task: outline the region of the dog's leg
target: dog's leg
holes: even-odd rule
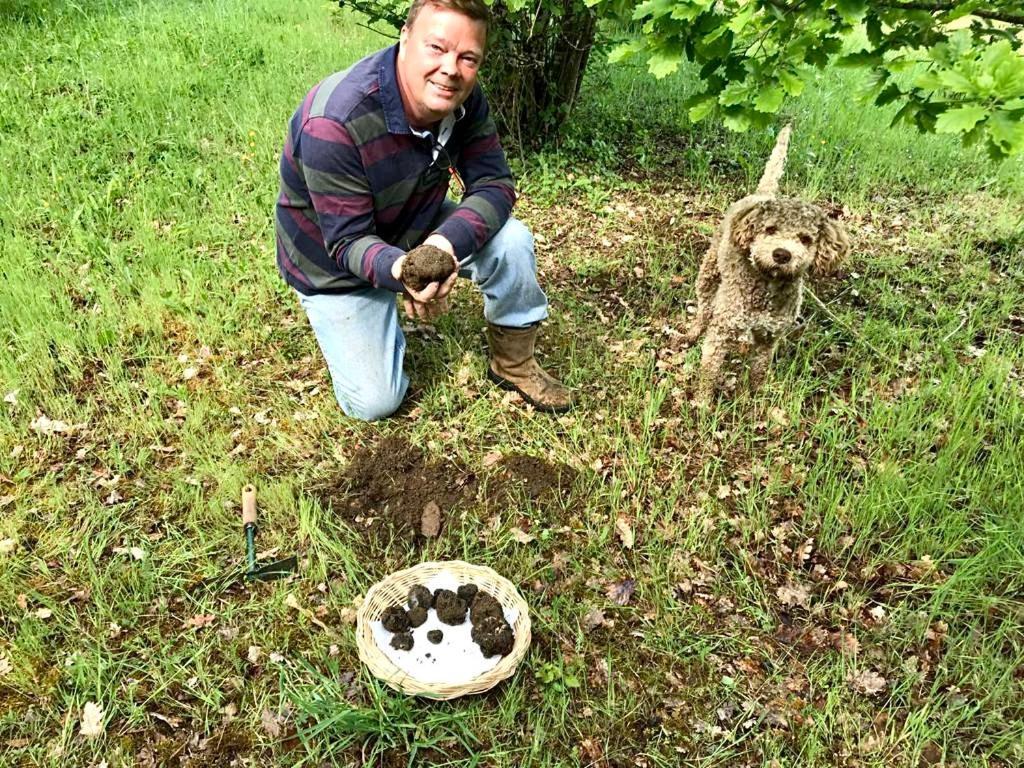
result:
[[[772,360],[778,345],[778,339],[770,342],[761,342],[756,344],[750,353],[749,386],[751,392],[759,391],[765,380]]]
[[[718,329],[713,327],[709,331],[702,345],[702,355],[698,387],[695,402],[698,406],[705,407],[709,405],[720,385],[723,371],[730,345],[728,337]]]
[[[685,342],[690,345],[694,344],[705,331],[711,318],[714,295],[718,288],[720,281],[720,275],[718,267],[717,256],[720,234],[717,234],[713,240],[700,266],[696,285],[697,307],[696,314],[685,337]]]

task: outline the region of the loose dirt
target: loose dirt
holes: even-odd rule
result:
[[[444,522],[456,512],[470,505],[475,498],[477,483],[475,475],[466,468],[454,462],[444,463],[430,459],[420,448],[398,437],[392,436],[357,451],[340,477],[320,493],[323,503],[342,515],[358,530],[374,533],[390,532],[407,539],[414,539],[422,535],[423,510],[433,503],[440,511],[439,531],[443,532]]]
[[[487,491],[490,498],[503,501],[522,493],[533,501],[549,500],[567,494],[571,491],[578,474],[577,470],[567,465],[559,463],[550,463],[540,458],[526,455],[514,454],[503,458],[495,466],[498,471],[488,482]]]

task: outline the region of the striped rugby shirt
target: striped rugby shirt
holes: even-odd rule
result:
[[[477,250],[506,223],[515,200],[514,184],[485,98],[478,84],[456,114],[457,118],[442,152],[435,150],[435,140],[413,132],[404,113],[396,75],[397,45],[371,55],[313,87],[292,117],[280,164],[281,188],[276,207],[277,265],[286,282],[303,294],[338,293],[370,285],[400,293],[404,287],[392,277],[391,267],[399,257],[435,231],[450,240],[460,261]],[[456,210],[433,230],[448,188],[449,172],[444,170],[446,154],[461,176],[467,190]]]

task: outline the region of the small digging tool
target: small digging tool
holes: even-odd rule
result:
[[[283,578],[296,570],[297,566],[297,557],[293,555],[286,558],[258,565],[256,559],[255,538],[257,531],[256,491],[253,485],[246,485],[242,490],[242,517],[246,543],[246,569],[244,573],[245,578],[251,580],[269,581]]]

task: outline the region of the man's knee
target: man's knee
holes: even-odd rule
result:
[[[496,250],[507,256],[526,257],[532,265],[534,258],[534,238],[529,229],[517,219],[509,218],[505,224],[495,235],[493,244]]]
[[[400,406],[404,398],[405,388],[401,387],[399,391],[389,393],[384,392],[369,396],[361,397],[357,400],[350,398],[338,398],[339,404],[346,415],[352,418],[367,422],[384,419],[394,414]]]

